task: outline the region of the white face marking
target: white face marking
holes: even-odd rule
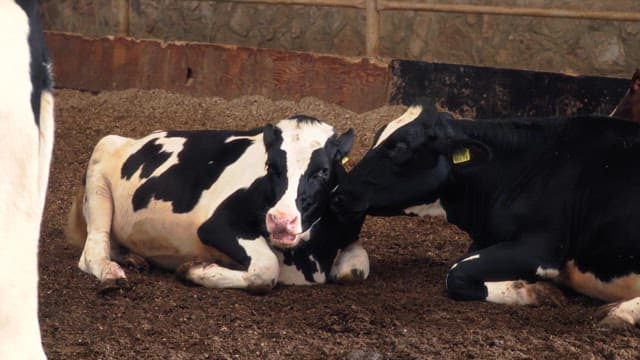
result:
[[[296,203],[299,183],[302,176],[307,169],[313,152],[317,149],[322,148],[326,142],[334,133],[333,127],[323,123],[300,122],[288,119],[280,121],[276,126],[282,130],[283,141],[280,148],[286,152],[287,170],[286,168],[288,182],[286,191],[273,208],[285,214],[295,214],[298,220],[296,233],[302,232],[301,216]]]
[[[550,268],[544,268],[540,266],[539,266],[536,271],[536,275],[542,278],[549,279],[556,279],[559,275],[559,271],[558,269]]]
[[[413,206],[408,208],[404,210],[404,213],[409,215],[426,216],[446,216],[446,211],[442,207],[439,200],[437,200],[434,202],[429,204],[425,204]]]
[[[406,112],[398,118],[390,122],[384,129],[377,141],[373,147],[374,148],[376,147],[390,136],[397,130],[401,127],[415,120],[421,113],[423,109],[422,106],[413,106],[408,108]]]

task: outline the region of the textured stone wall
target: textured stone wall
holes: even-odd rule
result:
[[[557,72],[573,74],[628,77],[640,63],[640,22],[622,22],[483,15],[473,15],[408,11],[384,11],[381,16],[381,40],[380,55],[384,57],[461,64]],[[293,50],[361,56],[365,51],[365,11],[356,9],[274,5],[255,5],[208,1],[130,0],[130,35],[134,37],[209,42],[286,50]],[[98,0],[42,0],[44,21],[46,29],[75,32],[96,36],[117,34],[117,19],[114,1]],[[640,0],[510,0],[467,1],[438,0],[427,2],[444,3],[540,7],[582,10],[640,11]]]

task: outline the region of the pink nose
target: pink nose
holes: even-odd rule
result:
[[[293,234],[297,232],[297,222],[298,218],[296,215],[292,215],[284,213],[277,211],[272,211],[267,214],[266,224],[267,222],[267,230],[272,233],[277,232],[281,232],[285,231]]]

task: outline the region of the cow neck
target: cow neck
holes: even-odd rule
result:
[[[559,119],[539,119],[535,120],[482,120],[475,121],[463,120],[443,120],[439,126],[444,130],[448,140],[463,139],[478,141],[487,145],[492,154],[492,161],[469,171],[459,171],[453,170],[450,179],[442,192],[441,203],[447,214],[447,220],[470,234],[479,244],[497,241],[500,234],[492,233],[492,224],[497,220],[493,218],[498,214],[494,211],[498,201],[505,201],[501,197],[506,193],[511,194],[516,193],[523,187],[528,175],[539,165],[539,160],[545,156],[544,149],[555,142],[562,133],[565,124]]]

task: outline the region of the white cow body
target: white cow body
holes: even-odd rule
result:
[[[176,271],[189,280],[207,287],[224,288],[240,288],[258,291],[267,291],[278,282],[289,284],[311,284],[326,281],[329,273],[338,273],[346,280],[352,269],[341,265],[341,270],[325,269],[327,256],[342,258],[349,244],[336,246],[334,255],[327,255],[319,262],[307,248],[298,249],[297,245],[310,242],[313,224],[325,224],[317,218],[321,212],[307,220],[317,201],[308,200],[317,195],[320,203],[325,201],[331,188],[328,165],[333,154],[329,142],[337,142],[333,128],[316,120],[294,119],[281,120],[273,130],[229,131],[156,132],[140,139],[132,139],[114,135],[106,136],[96,145],[88,165],[84,195],[72,208],[67,233],[69,240],[84,248],[79,263],[80,270],[95,276],[108,288],[127,279],[121,265],[121,248],[164,268]],[[364,278],[368,274],[368,258],[361,256],[358,271]],[[349,249],[359,247],[358,251],[366,253],[359,245],[352,245]],[[307,269],[300,270],[303,262]]]
[[[0,171],[3,175],[0,188],[0,359],[45,359],[41,343],[38,319],[38,270],[37,257],[41,218],[44,207],[53,142],[53,98],[49,88],[33,84],[31,62],[40,61],[48,77],[48,59],[32,59],[30,31],[34,31],[33,37],[42,42],[42,36],[38,29],[30,29],[28,16],[22,6],[13,1],[1,0],[0,5],[0,50],[4,54],[0,59],[0,139],[3,149],[0,153]],[[31,95],[39,99],[39,109],[32,108]],[[33,11],[29,5],[22,5]]]

